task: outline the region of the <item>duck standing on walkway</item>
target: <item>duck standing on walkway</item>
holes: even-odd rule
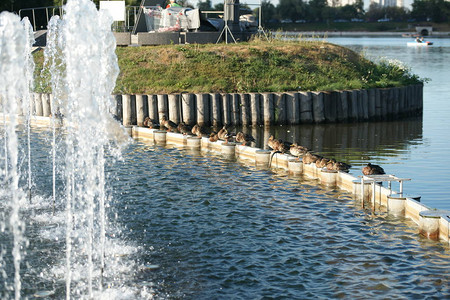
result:
[[[240,143],[244,146],[249,142],[255,142],[255,140],[252,135],[246,134],[242,133],[244,132],[238,132],[236,135],[235,140],[236,138],[236,142]]]
[[[167,118],[164,114],[161,118],[160,122],[160,126],[163,127],[164,127],[170,132],[176,132],[177,126],[175,123],[169,120],[167,120]]]
[[[180,122],[177,127],[178,130],[181,134],[186,135],[187,135],[192,133],[190,127],[183,122]]]
[[[307,151],[303,157],[303,163],[306,164],[315,163],[317,161],[322,159],[322,156],[313,153],[309,151],[308,152]]]
[[[327,166],[327,164],[330,160],[330,159],[323,157],[322,158],[317,160],[315,163],[317,168],[323,168]]]
[[[384,170],[381,166],[368,163],[364,168],[363,166],[362,173],[365,175],[381,175],[386,174]]]
[[[209,137],[209,141],[212,142],[217,142],[219,140],[218,135],[216,132],[211,132]]]
[[[294,144],[290,145],[290,150],[291,155],[299,157],[302,156],[308,152],[309,150],[308,148],[297,144],[298,143],[292,143]]]
[[[228,141],[230,137],[230,136],[226,128],[226,126],[223,126],[223,128],[219,130],[218,134],[217,132],[218,139],[225,141],[225,143],[228,143]]]
[[[144,126],[149,128],[151,129],[157,126],[156,122],[152,119],[148,117],[146,117],[143,122],[143,124]]]
[[[192,131],[193,134],[201,138],[202,137],[206,135],[207,134],[204,128],[201,126],[197,124],[193,126]]]
[[[345,172],[349,173],[348,172],[351,167],[352,166],[346,163],[337,161],[338,162],[335,162],[333,166],[333,170]]]

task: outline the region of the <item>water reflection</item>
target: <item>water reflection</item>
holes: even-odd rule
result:
[[[419,145],[424,143],[422,133],[423,122],[421,116],[407,120],[384,122],[348,123],[336,124],[312,124],[270,127],[244,128],[234,128],[235,131],[243,130],[245,132],[251,133],[256,139],[254,146],[261,148],[268,149],[267,142],[270,135],[274,136],[285,141],[296,142],[311,149],[316,152],[324,155],[346,160],[350,163],[357,163],[375,156],[379,157],[388,156],[404,155],[406,151],[410,151],[410,145]]]

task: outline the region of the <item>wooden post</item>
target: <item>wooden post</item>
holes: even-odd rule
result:
[[[349,103],[348,101],[349,107],[348,105],[349,111],[349,116],[352,121],[357,121],[358,119],[359,114],[358,113],[358,98],[359,94],[357,90],[353,90],[349,91]]]
[[[180,107],[179,94],[169,94],[168,97],[168,106],[169,120],[177,124],[180,123],[181,119],[180,118]]]
[[[136,95],[136,120],[137,126],[143,127],[143,122],[146,114],[144,108],[145,110],[144,101],[144,96],[142,95]]]
[[[273,124],[274,122],[274,111],[273,94],[269,93],[263,93],[262,96],[263,111],[264,119],[264,126],[269,126]]]
[[[275,116],[275,124],[280,125],[287,125],[286,102],[285,94],[283,93],[275,93],[274,96]]]
[[[210,115],[210,107],[209,94],[196,94],[197,112],[197,124],[200,126],[208,126],[210,123],[209,117]]]
[[[217,93],[212,93],[214,94],[210,94],[212,107],[212,120],[211,125],[216,128],[217,128],[223,125],[222,118],[222,104],[221,95]]]
[[[116,116],[123,124],[123,106],[122,95],[115,95],[114,98],[116,102]]]
[[[148,113],[149,118],[153,120],[158,123],[159,123],[158,108],[158,106],[157,95],[147,95],[148,108],[149,114]]]
[[[43,114],[44,117],[49,117],[50,113],[51,113],[50,104],[50,94],[42,94],[41,98],[42,102],[42,106]]]
[[[241,125],[240,114],[240,105],[241,103],[239,94],[232,94],[231,105],[231,122],[234,126],[238,126]]]
[[[182,111],[183,121],[188,125],[192,126],[196,124],[197,119],[195,113],[196,109],[195,108],[196,99],[194,94],[186,93],[182,93],[184,94],[181,94]]]
[[[312,96],[310,92],[301,92],[299,93],[300,101],[300,122],[303,123],[309,123],[313,122],[313,117],[312,100]]]
[[[255,93],[251,93],[250,96],[250,100],[251,118],[251,122],[252,126],[257,126],[262,124],[261,107],[260,99],[260,95]]]
[[[247,126],[251,123],[250,112],[250,104],[249,95],[247,94],[240,94],[240,100],[241,106],[240,104],[241,110],[241,121],[243,126]]]
[[[299,93],[287,93],[285,94],[286,104],[287,120],[287,124],[289,124],[296,125],[300,123],[300,108]]]
[[[42,95],[39,93],[35,93],[34,96],[35,114],[37,116],[43,116],[42,98]]]
[[[314,122],[319,123],[321,123],[325,121],[324,109],[324,105],[323,92],[312,92],[313,108],[313,114]]]
[[[336,99],[339,95],[335,92],[323,92],[324,109],[324,113],[325,121],[330,122],[335,122],[337,118],[337,101]]]
[[[223,125],[228,126],[231,124],[231,98],[232,98],[230,94],[222,94],[222,98],[223,116]]]
[[[369,118],[369,98],[368,91],[366,90],[360,90],[360,104],[362,112],[362,120],[368,120]]]
[[[376,89],[372,89],[374,88],[368,90],[368,118],[370,119],[374,119],[376,115]]]
[[[340,121],[344,121],[348,120],[348,92],[346,91],[339,91],[339,96],[337,108],[337,120]]]
[[[132,125],[131,105],[131,96],[129,95],[122,95],[122,105],[123,123],[121,123],[125,126],[129,126]]]
[[[165,116],[167,119],[168,117],[168,102],[167,95],[165,94],[159,94],[157,95],[158,105],[158,116],[160,121],[163,116]]]

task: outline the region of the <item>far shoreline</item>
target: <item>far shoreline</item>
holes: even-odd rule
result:
[[[416,34],[413,32],[406,32],[408,31],[400,32],[380,32],[358,31],[283,31],[281,32],[272,32],[275,36],[276,34],[298,36],[310,36],[315,37],[313,36],[326,37],[360,37],[364,36],[373,37],[400,37],[409,38],[403,35],[407,35]],[[450,32],[441,32],[433,31],[432,34],[427,36],[429,38],[450,38]]]

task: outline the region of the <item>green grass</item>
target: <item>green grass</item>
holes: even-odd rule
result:
[[[410,74],[409,70],[397,63],[383,62],[377,65],[347,48],[320,41],[307,41],[285,42],[279,41],[265,42],[256,40],[251,42],[238,44],[176,45],[169,45],[149,47],[126,47],[117,49],[120,72],[114,92],[120,94],[147,94],[188,92],[201,93],[222,92],[226,93],[241,92],[270,92],[355,89],[378,87],[398,86],[421,82],[417,76]],[[41,51],[35,54],[38,68],[35,73],[37,78],[37,90],[42,91],[49,91],[48,76],[41,77],[43,55]]]

